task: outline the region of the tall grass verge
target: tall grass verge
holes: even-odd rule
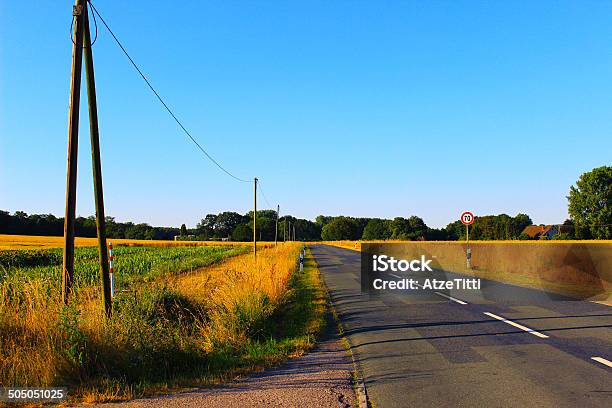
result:
[[[101,401],[124,399],[178,387],[189,387],[219,382],[248,371],[276,363],[290,356],[298,355],[314,344],[316,334],[322,326],[325,297],[316,270],[309,266],[303,273],[295,272],[299,245],[289,243],[260,251],[256,264],[251,254],[240,255],[209,266],[180,274],[165,274],[149,281],[140,280],[137,296],[121,295],[115,298],[113,318],[105,320],[97,287],[84,287],[75,293],[69,308],[59,302],[59,287],[44,284],[44,279],[25,275],[17,292],[3,281],[0,287],[0,383],[4,386],[68,386],[72,400]]]

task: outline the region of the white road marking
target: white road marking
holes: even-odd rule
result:
[[[527,327],[494,314],[489,312],[482,312],[486,315],[501,321],[525,331],[538,337],[543,338],[548,338],[550,337],[546,335],[536,331]]]
[[[591,359],[607,366],[612,368],[612,362],[604,358],[600,357],[591,357]]]
[[[466,302],[461,300],[444,294],[436,291],[434,293],[440,296],[444,297],[460,304],[465,305],[468,303]],[[424,286],[416,282],[414,282],[415,285],[421,288]],[[403,279],[403,278],[394,274],[389,274],[397,278]]]
[[[440,296],[444,297],[462,305],[466,305],[468,303],[466,302],[461,300],[453,297],[440,292],[433,292],[436,294]]]

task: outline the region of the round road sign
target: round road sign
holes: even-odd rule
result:
[[[466,225],[470,225],[473,224],[474,220],[474,216],[471,212],[467,211],[466,211],[462,213],[460,217],[461,222]]]

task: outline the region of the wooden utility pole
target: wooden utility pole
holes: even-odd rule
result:
[[[281,206],[277,205],[277,215],[276,219],[275,234],[275,246],[277,246],[278,238],[278,229],[279,215],[280,207]]]
[[[71,90],[69,110],[69,130],[67,176],[66,209],[64,232],[64,246],[62,280],[62,295],[64,303],[67,304],[74,279],[74,253],[76,193],[78,146],[78,134],[82,61],[84,57],[87,83],[90,130],[96,213],[96,222],[99,250],[100,270],[106,316],[110,317],[112,312],[112,305],[107,248],[106,243],[105,221],[101,167],[97,108],[93,59],[87,7],[87,2],[83,0],[76,0],[73,10],[73,17],[75,21],[71,81]]]
[[[72,287],[74,276],[74,247],[75,225],[77,170],[78,148],[79,115],[82,60],[83,26],[83,0],[77,0],[73,9],[74,29],[73,33],[74,39],[72,54],[72,63],[70,87],[68,134],[68,147],[65,215],[64,230],[64,245],[62,275],[62,297],[64,304],[67,304]]]
[[[253,249],[255,260],[257,256],[257,246],[256,225],[257,203],[257,184],[258,180],[256,176],[254,179],[254,206],[253,227]]]
[[[105,218],[101,163],[96,93],[93,58],[89,25],[87,2],[83,9],[84,34],[83,41],[85,68],[87,85],[89,114],[93,177],[96,213],[96,223],[98,240],[101,281],[106,315],[110,317],[112,313],[112,299],[106,238]]]

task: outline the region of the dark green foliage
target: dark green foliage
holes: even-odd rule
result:
[[[391,225],[391,221],[374,218],[369,220],[363,232],[362,239],[367,240],[380,240],[389,239],[392,234]]]
[[[79,311],[75,308],[71,306],[66,306],[62,311],[60,318],[61,331],[64,335],[63,343],[64,347],[63,351],[68,361],[78,368],[83,368],[85,361],[86,345],[88,340],[85,334],[80,329],[78,325],[79,321]]]
[[[518,213],[515,217],[511,217],[505,214],[496,215],[476,216],[474,222],[470,227],[470,240],[503,240],[528,239],[524,235],[521,239],[521,234],[525,227],[532,224],[530,217],[525,214]],[[466,227],[458,220],[446,227],[449,240],[466,240]]]
[[[240,224],[232,231],[232,241],[242,242],[253,241],[253,232],[252,227],[248,224]]]
[[[322,228],[321,236],[323,240],[355,240],[361,238],[361,234],[359,230],[359,225],[356,219],[353,218],[340,216],[341,217],[336,217]]]
[[[581,175],[575,186],[571,186],[568,198],[568,211],[574,224],[576,225],[576,235],[580,238],[612,239],[612,166],[601,166]]]

